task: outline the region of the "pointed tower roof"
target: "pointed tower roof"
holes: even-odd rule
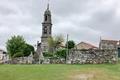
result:
[[[49,2],[47,5],[47,10],[49,10]]]
[[[45,14],[47,14],[51,15],[50,7],[49,4],[49,0],[48,1],[47,8],[45,12]]]

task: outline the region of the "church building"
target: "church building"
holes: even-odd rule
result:
[[[37,45],[37,53],[41,54],[39,53],[44,52],[45,52],[49,50],[48,39],[48,38],[52,37],[52,23],[51,16],[51,12],[49,8],[49,4],[48,3],[47,8],[44,13],[44,21],[42,23],[42,33],[41,40],[40,44],[38,40]]]

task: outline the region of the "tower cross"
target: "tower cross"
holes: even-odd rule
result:
[[[47,9],[49,9],[49,6],[50,0],[48,0]]]

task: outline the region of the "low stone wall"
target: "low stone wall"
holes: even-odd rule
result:
[[[74,50],[74,49],[70,51],[67,57],[67,62],[71,63],[72,64],[95,64],[110,63],[117,63],[118,59],[118,50]]]
[[[45,58],[43,62],[43,64],[65,64],[66,63],[65,59],[59,58],[61,59],[55,59],[49,58]]]
[[[13,64],[32,64],[33,63],[33,59],[28,57],[18,57],[20,58],[15,58],[9,61],[11,62],[8,63]]]

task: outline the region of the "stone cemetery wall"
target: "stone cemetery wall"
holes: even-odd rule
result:
[[[55,59],[49,58],[45,58],[43,62],[43,64],[65,64],[66,63],[65,59],[60,58],[62,59]]]
[[[32,64],[33,62],[33,58],[27,57],[18,57],[20,58],[15,58],[10,61],[11,64]]]
[[[68,55],[67,58],[69,63],[70,62],[72,64],[95,64],[110,63],[116,63],[118,60],[118,50],[71,50]]]

